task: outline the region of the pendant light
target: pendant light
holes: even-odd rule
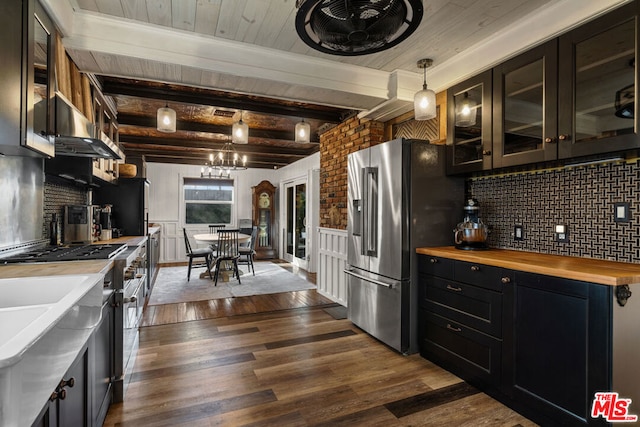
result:
[[[249,129],[247,124],[243,122],[242,117],[242,111],[241,113],[241,117],[239,121],[234,123],[232,127],[232,142],[236,144],[248,144],[248,133]]]
[[[310,124],[306,122],[302,119],[303,120],[295,125],[295,142],[304,143],[310,143]]]
[[[422,59],[417,62],[417,66],[423,70],[423,89],[415,94],[414,99],[414,116],[415,120],[428,120],[436,117],[436,102],[435,93],[433,90],[427,89],[426,78],[426,69],[432,65],[433,61],[432,59]]]
[[[472,126],[476,124],[477,109],[477,105],[475,101],[469,97],[468,92],[465,92],[462,100],[458,105],[456,102],[455,115],[455,126],[460,127],[468,127]]]
[[[168,108],[168,103],[162,108],[157,109],[157,130],[161,132],[170,133],[176,132],[176,113],[174,109]]]

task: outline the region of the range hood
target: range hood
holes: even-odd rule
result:
[[[56,91],[55,98],[55,156],[66,156],[96,158],[121,159],[119,147],[107,137],[99,138],[97,135],[103,133],[98,131],[97,127],[90,121],[60,93]]]

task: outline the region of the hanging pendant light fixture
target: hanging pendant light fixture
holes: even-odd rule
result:
[[[455,115],[455,126],[460,127],[468,127],[472,126],[476,124],[477,108],[477,103],[473,99],[469,98],[468,92],[464,92],[463,98],[459,105],[456,102]]]
[[[202,166],[201,171],[201,177],[216,178],[226,178],[230,177],[231,171],[243,170],[247,170],[247,155],[240,156],[236,151],[231,141],[227,141],[219,151],[215,154],[211,153],[209,156],[209,161],[205,163],[206,169]]]
[[[435,93],[433,90],[427,89],[426,78],[426,69],[432,65],[433,61],[432,59],[422,59],[417,62],[417,66],[423,70],[423,89],[415,94],[414,99],[414,116],[415,120],[428,120],[436,117],[436,102]]]
[[[170,133],[176,132],[176,111],[168,107],[168,103],[162,108],[157,109],[157,130],[161,132]]]
[[[295,142],[304,143],[310,143],[310,124],[306,122],[302,119],[303,120],[295,125]]]
[[[248,133],[249,129],[247,124],[243,122],[242,117],[242,111],[241,113],[241,117],[239,121],[234,123],[232,127],[232,142],[236,144],[248,144]]]

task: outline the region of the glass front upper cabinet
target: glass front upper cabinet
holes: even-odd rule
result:
[[[500,167],[553,160],[557,158],[557,81],[556,77],[557,63],[557,42],[554,40],[529,51],[495,67],[493,87],[494,92],[493,107],[494,126],[493,131],[494,144],[493,167]]]
[[[491,69],[481,74],[452,87],[447,92],[447,106],[448,110],[447,117],[447,173],[453,174],[485,170],[492,168],[491,152]]]
[[[639,2],[633,2],[560,37],[559,42],[559,67],[560,82],[559,105],[566,105],[573,108],[560,109],[559,132],[559,157],[564,158],[612,152],[638,147],[638,123],[635,117],[638,70],[636,59],[636,50],[638,45],[637,22]],[[573,83],[562,86],[564,81]]]

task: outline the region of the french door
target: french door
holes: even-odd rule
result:
[[[307,223],[306,219],[307,211],[307,186],[306,179],[284,183],[285,206],[284,231],[284,259],[304,269],[307,269]]]

